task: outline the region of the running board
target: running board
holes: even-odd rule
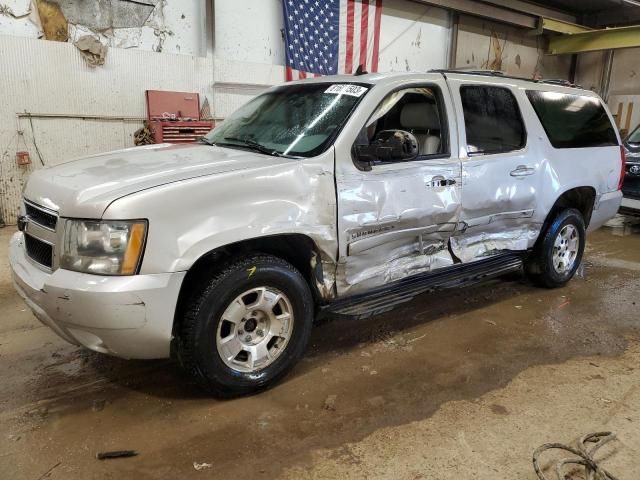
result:
[[[464,264],[457,264],[434,271],[413,276],[345,298],[340,298],[322,308],[321,312],[360,317],[366,317],[375,315],[388,311],[397,305],[411,300],[420,294],[445,289],[472,285],[497,276],[520,270],[528,252],[507,252],[492,256],[486,259]]]

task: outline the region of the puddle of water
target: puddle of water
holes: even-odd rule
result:
[[[618,215],[605,224],[604,231],[608,230],[612,236],[628,236],[640,234],[640,217],[636,217],[623,215]]]

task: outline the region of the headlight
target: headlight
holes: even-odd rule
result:
[[[60,268],[86,273],[105,275],[133,275],[137,273],[144,247],[147,227],[147,221],[103,221],[81,220],[66,220],[64,226],[64,235],[59,264]]]

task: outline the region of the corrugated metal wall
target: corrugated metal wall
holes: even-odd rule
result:
[[[30,172],[45,165],[53,165],[80,156],[133,146],[132,133],[141,126],[145,113],[144,91],[148,89],[190,91],[199,92],[202,98],[207,97],[213,107],[213,58],[165,54],[135,50],[113,49],[109,50],[105,66],[94,69],[88,68],[73,45],[18,37],[0,36],[0,67],[2,82],[0,89],[0,219],[8,224],[15,223],[23,185]],[[21,167],[16,164],[16,151],[28,150],[32,160],[31,166]],[[36,114],[35,118],[18,118],[17,114],[25,112]],[[46,118],[45,115],[61,115],[69,118]],[[82,115],[102,118],[82,119]]]

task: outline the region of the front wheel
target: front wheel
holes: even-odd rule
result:
[[[584,220],[580,212],[575,209],[567,209],[557,215],[539,240],[537,245],[527,265],[527,271],[530,277],[535,283],[548,288],[554,288],[563,286],[573,277],[581,262],[584,250],[586,237],[586,230]]]
[[[202,291],[190,301],[179,336],[179,357],[183,366],[203,388],[218,397],[230,397],[262,390],[273,384],[290,370],[303,353],[309,338],[313,319],[313,301],[308,285],[299,271],[282,259],[266,255],[253,255],[227,264],[204,285]]]

